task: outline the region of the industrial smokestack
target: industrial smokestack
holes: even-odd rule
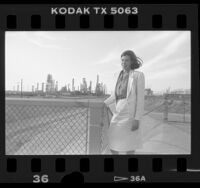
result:
[[[44,92],[44,83],[42,83],[42,92]]]
[[[37,91],[39,91],[39,83],[37,83]]]

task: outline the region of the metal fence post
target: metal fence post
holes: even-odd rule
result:
[[[169,96],[165,95],[164,100],[164,108],[163,119],[164,121],[168,121],[168,97]]]
[[[102,117],[103,109],[102,111],[103,105],[102,103],[91,103],[89,109],[89,128],[89,154],[100,154],[101,152],[101,138],[102,124],[103,120]]]
[[[183,118],[183,122],[186,122],[185,115],[185,110],[186,112],[185,106],[186,102],[185,101],[185,97],[183,96],[182,98],[184,107]]]

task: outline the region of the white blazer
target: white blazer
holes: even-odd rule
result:
[[[145,77],[143,72],[134,70],[130,70],[129,75],[127,90],[127,95],[126,97],[128,105],[129,111],[129,115],[135,119],[137,120],[141,120],[144,110],[144,101],[145,83]],[[110,97],[107,98],[104,102],[111,110],[114,114],[115,113],[116,105],[115,86],[114,88],[114,91],[112,92]],[[121,71],[118,72],[114,74],[115,84],[116,85],[117,80],[119,75]]]

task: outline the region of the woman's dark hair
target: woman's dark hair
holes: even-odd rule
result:
[[[140,67],[141,66],[142,66],[143,61],[138,57],[136,56],[134,52],[130,50],[128,50],[124,51],[121,55],[121,57],[124,56],[129,56],[131,60],[132,64],[131,65],[131,69],[136,69]]]

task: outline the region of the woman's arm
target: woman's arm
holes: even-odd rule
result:
[[[136,94],[137,94],[136,101],[136,109],[135,118],[133,119],[137,120],[140,120],[142,117],[144,110],[144,100],[145,84],[145,77],[143,72],[140,72],[140,73],[137,80],[137,84],[136,89],[137,87]]]
[[[110,97],[107,98],[104,102],[104,103],[108,109],[109,112],[111,116],[112,116],[115,110],[115,103],[114,105],[115,101],[115,95],[112,93]]]

